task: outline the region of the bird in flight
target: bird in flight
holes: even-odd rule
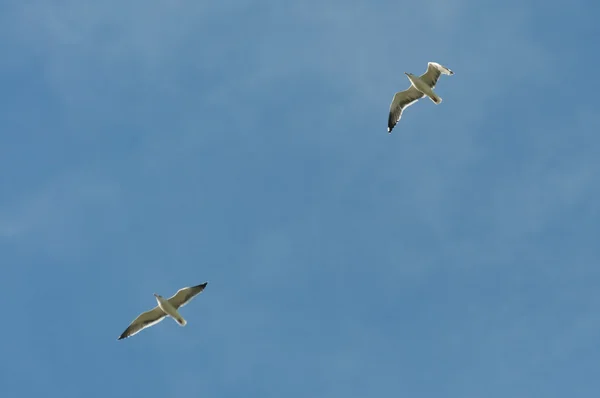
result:
[[[406,90],[396,93],[390,106],[388,122],[388,133],[390,133],[394,127],[399,121],[402,115],[403,110],[425,96],[429,97],[435,104],[440,104],[443,100],[433,90],[441,74],[450,75],[455,74],[451,70],[435,62],[429,62],[427,70],[423,75],[417,76],[411,73],[405,72],[412,85]]]
[[[119,337],[118,340],[124,339],[132,336],[138,333],[145,328],[152,326],[160,322],[167,316],[171,317],[182,327],[186,325],[187,321],[179,314],[178,309],[182,307],[186,304],[194,297],[200,293],[205,289],[207,282],[196,286],[183,288],[177,291],[177,293],[168,299],[165,298],[155,293],[154,295],[158,304],[155,308],[139,315]]]

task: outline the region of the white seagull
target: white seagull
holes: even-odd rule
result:
[[[388,133],[390,133],[401,117],[403,110],[425,96],[429,97],[435,104],[440,104],[443,100],[433,90],[441,74],[450,75],[455,74],[451,70],[435,62],[429,62],[427,70],[423,75],[417,76],[411,73],[405,72],[412,85],[406,90],[396,93],[390,106],[390,111],[388,121]]]
[[[138,316],[120,336],[118,340],[130,337],[138,333],[142,330],[158,323],[163,320],[166,316],[170,316],[182,327],[186,325],[187,321],[181,316],[177,310],[185,305],[194,297],[204,290],[208,282],[204,283],[196,286],[183,288],[177,291],[177,293],[168,299],[166,299],[155,293],[154,295],[157,301],[158,306],[149,311],[143,313]]]

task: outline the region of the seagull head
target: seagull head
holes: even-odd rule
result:
[[[157,295],[159,294],[154,293],[154,295],[157,299],[158,298],[163,296]]]

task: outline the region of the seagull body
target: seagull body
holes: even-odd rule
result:
[[[139,315],[120,336],[118,340],[130,337],[138,333],[142,330],[158,323],[168,316],[172,318],[181,326],[185,326],[187,322],[177,310],[184,306],[194,297],[203,291],[207,284],[206,282],[196,286],[183,288],[177,291],[177,293],[168,299],[166,299],[160,295],[154,294],[158,305],[152,309]]]
[[[427,96],[436,104],[440,104],[443,100],[433,90],[441,74],[450,75],[455,74],[451,70],[435,62],[429,62],[427,70],[423,75],[419,76],[405,72],[412,85],[407,90],[396,93],[390,106],[390,111],[388,121],[388,133],[390,133],[401,117],[404,109],[418,101],[422,97]]]
[[[441,103],[442,99],[438,95],[434,93],[432,88],[424,81],[419,77],[411,73],[404,72],[407,76],[411,83],[411,87],[416,89],[423,94],[429,97],[433,102],[437,104]]]
[[[171,317],[181,326],[186,326],[187,322],[179,313],[177,310],[168,300],[157,294],[153,294],[156,298],[158,305],[163,312]]]

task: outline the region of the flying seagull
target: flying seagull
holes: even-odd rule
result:
[[[208,282],[196,286],[183,288],[177,291],[177,293],[168,299],[166,299],[155,293],[154,295],[159,305],[149,311],[143,313],[138,316],[120,336],[118,340],[124,339],[132,336],[138,333],[142,330],[158,323],[163,320],[166,316],[170,316],[182,327],[186,325],[187,321],[181,316],[177,310],[185,305],[194,297],[204,290]]]
[[[427,70],[423,75],[417,76],[411,73],[405,72],[412,85],[406,90],[396,93],[390,106],[390,111],[388,121],[388,133],[390,133],[401,117],[403,110],[425,96],[429,97],[435,104],[440,104],[443,100],[433,90],[441,74],[450,75],[455,74],[451,70],[435,62],[429,62]]]

